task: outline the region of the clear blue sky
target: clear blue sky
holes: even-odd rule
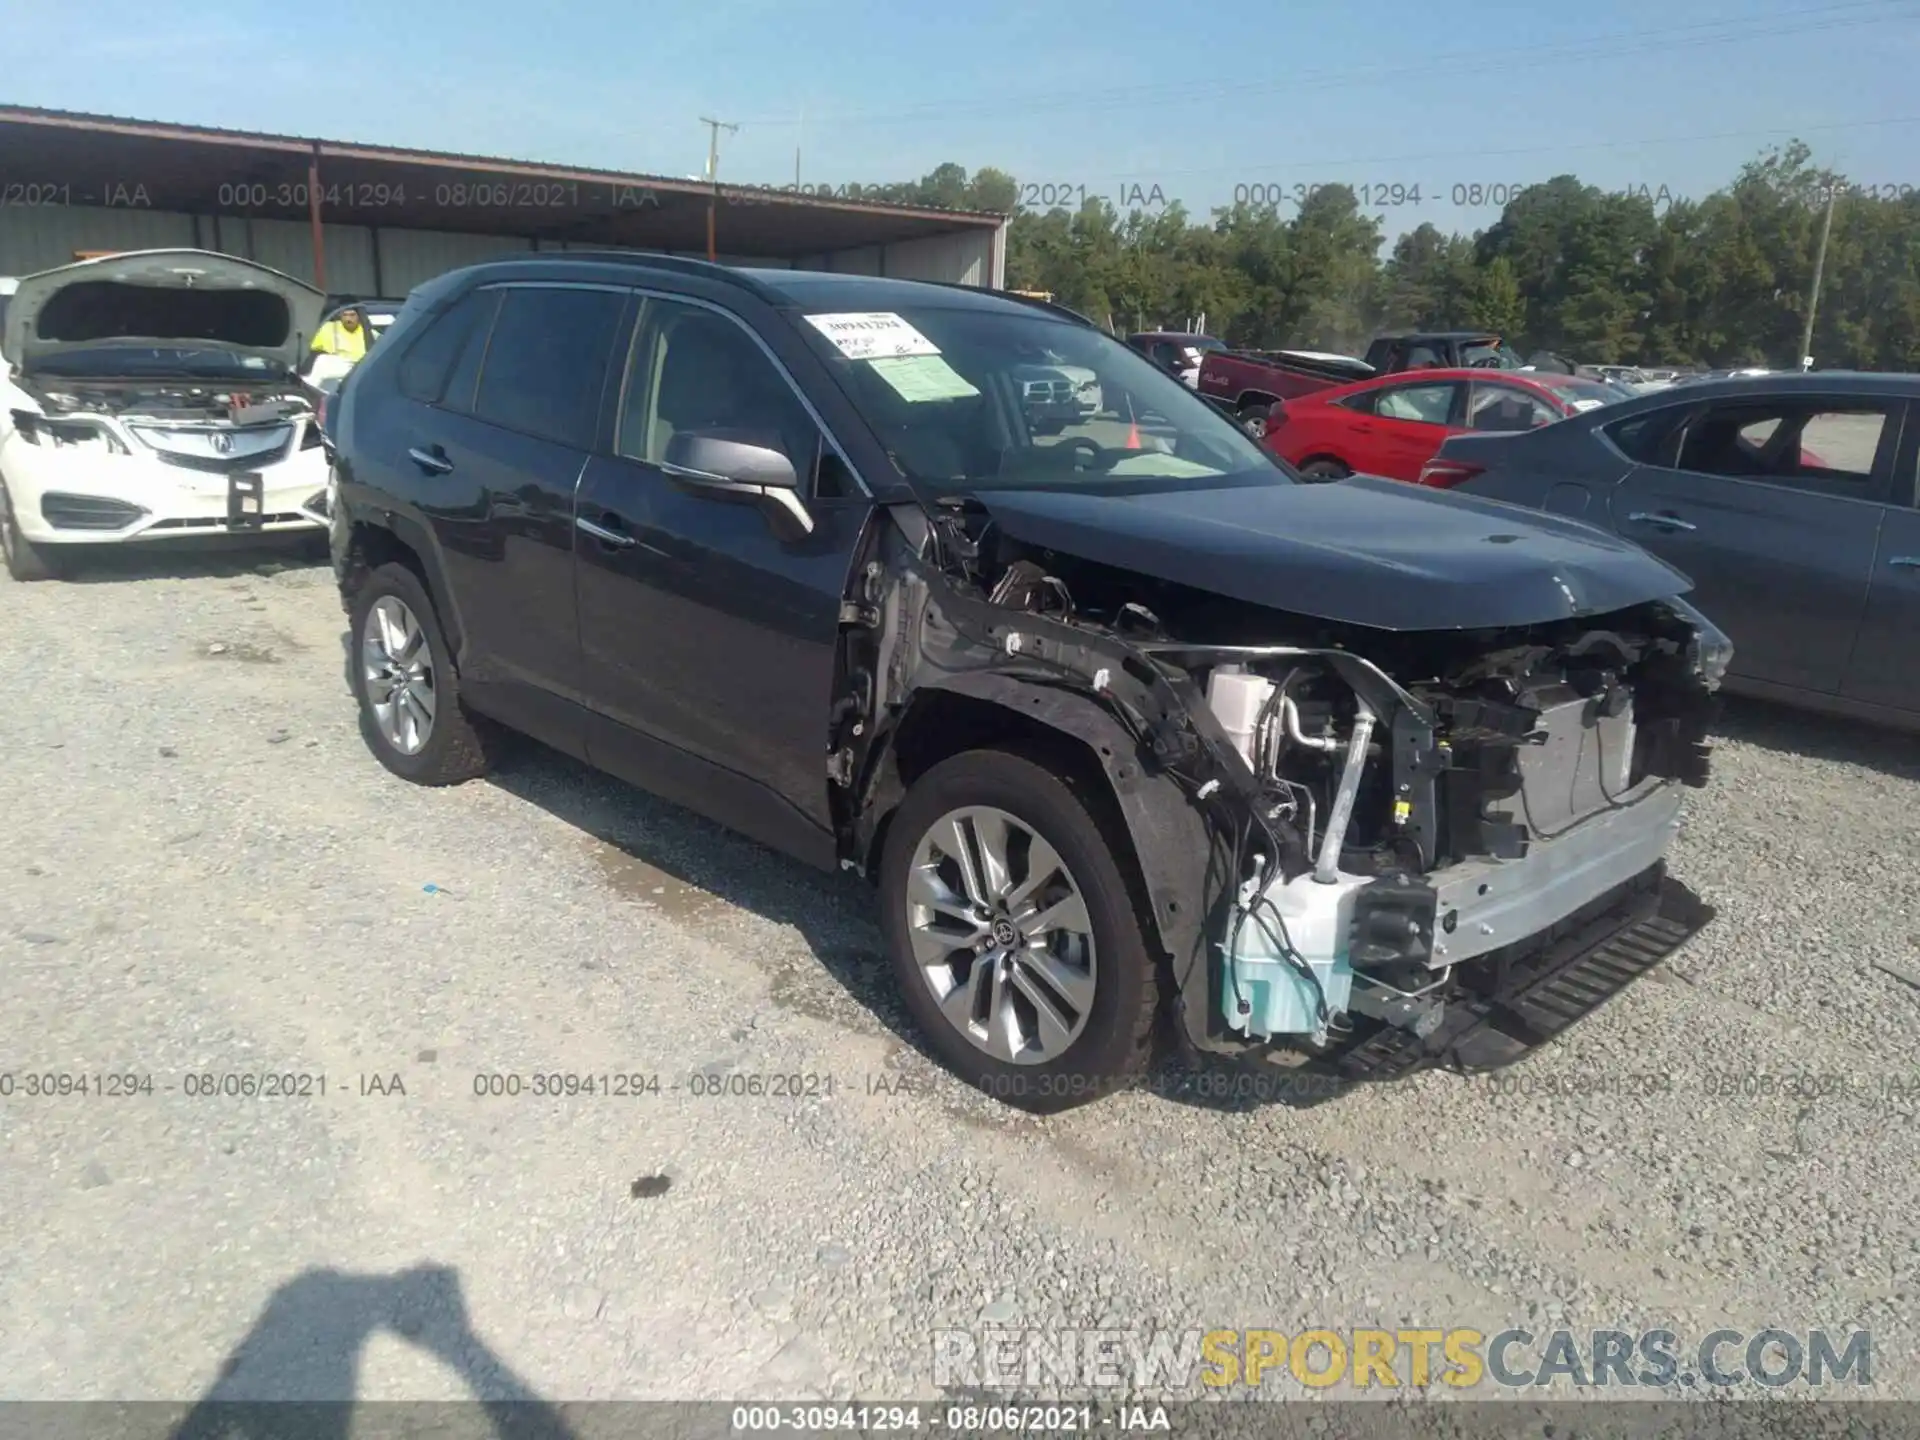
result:
[[[1139,185],[1203,211],[1248,184],[1420,185],[1422,199],[1385,208],[1390,234],[1427,219],[1458,230],[1486,225],[1498,207],[1456,208],[1453,186],[1509,186],[1571,171],[1594,183],[1698,194],[1723,182],[1761,147],[1799,135],[1861,183],[1920,186],[1920,0],[1620,0],[1602,5],[1493,0],[1199,6],[1158,0],[1093,0],[1040,6],[1029,0],[700,0],[696,3],[538,5],[497,0],[343,0],[306,6],[5,0],[0,98],[12,103],[669,174],[699,173],[707,151],[702,115],[742,122],[722,143],[723,179],[790,182],[799,140],[805,182],[835,184],[916,177],[943,161],[1008,169],[1022,181],[1117,196]]]

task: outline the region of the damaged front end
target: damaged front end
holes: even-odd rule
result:
[[[1471,1070],[1507,1064],[1563,1030],[1684,943],[1712,913],[1663,873],[1685,788],[1704,785],[1715,692],[1732,650],[1724,635],[1680,598],[1654,598],[1607,612],[1490,629],[1381,630],[1269,608],[1013,539],[971,498],[926,513],[898,506],[844,611],[847,647],[830,764],[848,863],[863,868],[914,767],[915,730],[942,709],[991,734],[1068,736],[1089,779],[1097,766],[1137,866],[1143,911],[1169,964],[1178,1032],[1191,1047],[1226,1055],[1283,1049],[1356,1079],[1396,1077],[1437,1062]]]

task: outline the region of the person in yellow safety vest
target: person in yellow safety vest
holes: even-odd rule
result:
[[[335,319],[320,326],[313,339],[311,348],[314,353],[340,356],[354,363],[365,357],[367,334],[357,310],[347,309],[339,314]]]

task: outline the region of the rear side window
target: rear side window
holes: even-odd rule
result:
[[[426,404],[438,404],[446,393],[448,379],[464,350],[473,341],[481,308],[481,295],[470,293],[428,324],[424,332],[410,344],[401,359],[396,380],[397,388],[407,397]]]
[[[1447,424],[1457,387],[1451,383],[1403,386],[1378,392],[1374,413],[1383,418],[1439,425]]]
[[[611,353],[625,306],[625,297],[606,291],[513,287],[505,291],[490,336],[473,409],[476,417],[517,431],[583,449],[592,445]]]
[[[1626,457],[1641,464],[1657,465],[1670,462],[1665,458],[1668,447],[1663,443],[1687,412],[1686,407],[1668,407],[1637,415],[1605,427],[1603,432]]]

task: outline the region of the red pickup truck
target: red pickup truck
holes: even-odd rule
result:
[[[1244,428],[1256,438],[1264,436],[1268,411],[1286,400],[1388,374],[1429,368],[1522,369],[1523,361],[1498,333],[1483,331],[1407,333],[1375,338],[1364,360],[1306,351],[1242,351],[1221,349],[1204,351],[1196,389],[1234,408]]]

